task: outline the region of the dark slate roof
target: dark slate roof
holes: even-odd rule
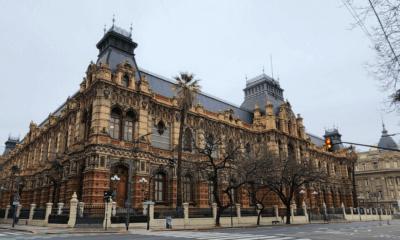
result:
[[[326,140],[326,138],[330,138],[332,142],[332,147],[333,151],[340,150],[338,149],[344,148],[344,145],[340,143],[341,141],[341,136],[342,136],[338,131],[338,129],[335,128],[331,129],[325,130],[325,135],[323,136]]]
[[[249,109],[250,110],[254,110],[255,106],[257,103],[261,111],[262,115],[266,115],[265,107],[263,107],[267,104],[267,100],[270,100],[272,105],[273,105],[273,113],[277,116],[281,107],[281,105],[284,101],[283,100],[276,97],[271,96],[266,92],[263,93],[263,94],[250,98],[247,99],[242,103],[241,108]]]
[[[306,137],[310,137],[311,141],[317,146],[319,147],[320,146],[325,143],[324,138],[320,137],[310,133],[306,132]]]
[[[383,128],[382,135],[379,141],[378,146],[379,147],[388,148],[392,149],[399,150],[398,146],[392,138],[388,135],[388,131],[385,129],[385,125],[383,123]],[[389,152],[392,150],[389,150],[379,149],[380,152]]]
[[[2,156],[5,157],[7,157],[10,151],[15,149],[17,143],[18,145],[19,141],[19,138],[14,138],[10,136],[9,136],[7,141],[5,143],[5,148]]]

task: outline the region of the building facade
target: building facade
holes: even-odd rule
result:
[[[20,144],[5,157],[6,170],[2,176],[4,186],[8,189],[1,200],[1,208],[5,207],[16,192],[15,186],[16,182],[9,170],[12,166],[20,166],[21,159],[22,178],[21,203],[26,207],[33,203],[43,207],[55,197],[54,203],[62,202],[68,205],[73,193],[77,192],[78,200],[87,203],[99,203],[103,201],[103,192],[114,187],[117,193],[115,200],[121,208],[128,199],[133,205],[140,206],[142,202],[142,186],[138,179],[150,177],[157,172],[158,166],[168,163],[169,158],[176,157],[180,124],[176,92],[170,91],[173,81],[137,67],[134,57],[134,49],[138,46],[127,33],[113,26],[96,45],[99,50],[98,61],[90,63],[78,92],[69,97],[64,104],[40,124],[31,123],[28,132]],[[331,154],[326,150],[323,138],[307,133],[300,114],[295,115],[289,102],[283,98],[283,90],[278,81],[264,74],[246,81],[245,100],[240,107],[204,93],[197,94],[195,106],[190,110],[184,128],[185,133],[190,131],[195,137],[195,132],[203,125],[224,127],[235,134],[226,138],[246,136],[264,142],[282,154],[287,153],[288,148],[292,149],[298,158],[308,157],[323,171],[329,172],[330,178],[329,183],[304,186],[305,194],[297,194],[295,200],[299,206],[305,200],[312,206],[322,206],[324,202],[329,207],[339,207],[341,203],[352,207],[351,164],[348,163],[349,153],[345,147]],[[164,172],[158,173],[151,185],[150,199],[158,206],[174,206],[176,202],[177,183],[176,170],[167,168]],[[195,176],[183,173],[184,202],[189,202],[191,208],[207,208],[213,199],[209,184],[202,183],[198,184],[193,180]],[[61,184],[55,189],[50,177],[53,160],[63,164]],[[137,143],[138,150],[133,152],[132,169],[132,179],[129,179],[129,161],[136,139],[149,132],[153,133]],[[282,205],[277,195],[271,194],[266,200],[266,206]],[[245,208],[250,206],[250,200],[239,195],[235,200]],[[196,159],[195,151],[186,149],[183,155],[183,159]],[[121,179],[116,186],[111,186],[110,178],[117,174]],[[225,153],[221,151],[215,154],[220,157]],[[129,180],[132,188],[127,189]],[[227,195],[222,201],[228,201]],[[316,196],[311,193],[318,192]]]
[[[360,198],[360,205],[368,208],[372,207],[383,206],[387,209],[392,208],[399,212],[400,192],[400,152],[375,148],[371,148],[370,151],[359,153],[355,171],[355,176],[357,187],[357,193]],[[381,138],[377,146],[390,149],[399,150],[398,146],[390,136],[383,124],[383,129]],[[378,193],[379,201],[377,197],[371,196],[371,193]]]

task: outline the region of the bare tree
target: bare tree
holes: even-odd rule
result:
[[[238,139],[229,139],[225,138],[230,134],[223,134],[221,129],[215,129],[209,128],[207,129],[202,129],[199,134],[200,139],[194,147],[198,155],[198,159],[191,162],[192,167],[199,175],[199,181],[210,183],[212,187],[212,193],[214,200],[218,207],[215,225],[218,227],[220,226],[220,218],[224,210],[228,209],[229,207],[233,206],[235,196],[238,196],[238,192],[241,187],[247,184],[255,183],[255,176],[254,172],[258,169],[257,161],[253,161],[245,156],[243,149],[243,143]],[[225,204],[223,201],[223,196],[227,196],[229,200]],[[231,181],[233,177],[235,181]]]
[[[356,20],[351,26],[361,28],[370,40],[372,44],[371,48],[375,50],[376,56],[374,61],[366,64],[365,66],[370,75],[379,82],[380,90],[388,93],[388,97],[385,101],[388,110],[395,110],[400,114],[400,91],[398,87],[400,70],[400,61],[399,57],[400,51],[400,26],[399,22],[400,16],[400,2],[395,0],[370,0],[361,2],[362,5],[358,4],[353,0],[342,0],[345,6]],[[369,28],[365,25],[371,25]]]
[[[315,165],[310,160],[306,159],[300,160],[296,158],[294,154],[289,154],[286,157],[285,153],[280,153],[281,156],[276,155],[275,157],[270,156],[269,164],[265,164],[265,169],[260,169],[257,171],[258,177],[262,179],[264,184],[268,186],[272,192],[276,193],[286,207],[286,212],[287,218],[286,223],[290,224],[291,203],[295,193],[305,184],[321,182],[325,180],[325,174],[319,171]]]
[[[63,164],[57,161],[53,161],[50,170],[49,177],[52,182],[53,182],[53,186],[52,203],[54,204],[57,187],[60,185],[62,178],[63,168]]]
[[[243,195],[247,197],[249,197],[250,201],[252,201],[255,206],[256,209],[259,210],[257,217],[257,225],[260,225],[260,217],[263,212],[265,208],[264,200],[267,195],[272,191],[268,186],[262,183],[262,181],[255,181],[255,183],[248,184],[243,187]]]

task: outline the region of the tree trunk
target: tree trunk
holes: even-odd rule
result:
[[[260,225],[260,217],[263,209],[259,211],[261,212],[258,213],[257,221],[257,225]]]
[[[291,212],[290,201],[288,205],[286,205],[286,216],[287,214],[286,224],[290,224],[291,223],[290,219],[291,221]]]
[[[220,206],[217,211],[217,214],[215,223],[215,227],[220,227],[220,218],[223,211],[224,210],[221,210]]]
[[[184,114],[184,110],[182,108],[181,112],[180,125],[179,137],[178,150],[178,155],[177,174],[177,206],[176,204],[177,210],[182,206],[182,184],[181,171],[182,165],[181,167],[182,155],[182,138],[183,134],[184,118],[185,118]]]

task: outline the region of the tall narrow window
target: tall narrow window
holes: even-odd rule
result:
[[[57,151],[57,147],[58,139],[57,135],[56,135],[53,148],[53,160],[55,160]]]
[[[155,185],[155,189],[154,187],[155,192],[154,197],[155,201],[165,201],[164,195],[165,185],[165,175],[160,173],[156,175],[154,183]]]
[[[289,159],[290,158],[295,158],[295,154],[294,149],[292,144],[288,144],[287,146]]]
[[[183,150],[185,151],[192,152],[192,132],[190,128],[186,128],[186,130],[184,132],[184,138],[183,136],[184,144],[184,148]]]
[[[192,180],[191,176],[187,176],[189,175],[185,176],[183,180],[183,184],[184,190],[183,189],[184,197],[184,202],[191,202],[193,201],[192,192],[193,194],[192,184]]]
[[[67,150],[68,140],[68,131],[66,131],[64,139],[64,144],[63,153]]]
[[[124,126],[124,140],[127,141],[133,141],[133,129],[134,113],[132,112],[128,112],[126,116],[126,118]]]
[[[122,84],[124,87],[128,87],[129,79],[126,75],[124,75],[122,80]]]
[[[42,148],[41,150],[42,146],[42,144],[39,149],[38,158],[38,162],[40,165],[41,159],[41,154],[42,150],[41,152]]]
[[[110,124],[110,136],[117,139],[119,138],[120,124],[120,113],[119,109],[115,108],[112,111],[111,115]]]
[[[289,122],[288,120],[288,131],[289,135],[292,135],[291,126],[292,125],[290,120]]]

